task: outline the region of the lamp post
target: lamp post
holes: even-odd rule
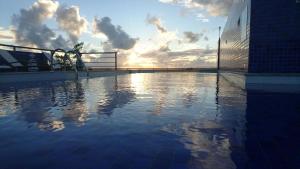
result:
[[[218,47],[218,52],[217,56],[218,54],[217,59],[217,69],[219,72],[220,68],[220,52],[221,38],[221,25],[219,28],[219,34]]]

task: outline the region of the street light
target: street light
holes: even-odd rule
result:
[[[220,68],[220,50],[221,36],[221,25],[219,28],[219,34],[218,47],[218,54],[217,58],[218,56],[217,61],[217,69],[219,72]]]

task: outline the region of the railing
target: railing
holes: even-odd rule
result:
[[[118,70],[117,57],[118,52],[81,52],[79,53],[74,54],[81,57],[82,57],[83,63],[83,67],[88,74],[88,70],[96,68],[97,69],[111,69]],[[65,61],[68,60],[72,66],[75,72],[78,73],[77,67],[76,66],[73,62],[71,58],[67,56],[67,51],[66,51],[62,49],[57,49],[55,50],[42,48],[30,47],[20,46],[14,45],[0,44],[0,47],[7,47],[8,49],[12,49],[12,51],[20,51],[20,49],[24,51],[25,50],[33,50],[50,52],[51,53],[50,66],[53,71],[55,71],[56,70],[52,67],[54,66],[54,62],[53,62],[55,53],[64,53],[64,64],[63,66],[65,71],[66,69]],[[112,56],[103,56],[98,58],[98,60],[92,61],[83,61],[85,60],[84,55],[114,55]],[[111,59],[108,61],[99,61],[99,59]],[[86,65],[88,64],[94,64],[90,68]],[[102,64],[107,64],[105,65]]]
[[[86,67],[88,67],[91,69],[111,69],[118,70],[118,65],[117,56],[118,52],[84,52],[82,53],[81,54],[83,62],[84,60],[85,65],[91,65]],[[101,55],[98,57],[94,57],[97,58],[91,61],[86,61],[87,57],[86,59],[85,55]],[[107,56],[110,55],[112,56]]]
[[[42,48],[29,47],[19,46],[14,45],[0,44],[0,46],[9,47],[9,48],[13,48],[13,51],[17,51],[18,48],[23,49],[37,50],[42,51],[54,51],[54,50]]]

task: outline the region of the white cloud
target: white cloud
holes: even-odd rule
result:
[[[14,40],[21,45],[42,47],[45,48],[68,48],[77,41],[79,37],[83,34],[91,36],[93,41],[99,40],[99,46],[94,43],[88,43],[85,47],[85,51],[90,51],[94,49],[98,50],[111,51],[115,49],[119,49],[119,60],[120,66],[165,67],[174,67],[178,66],[193,67],[208,67],[214,65],[215,50],[205,49],[199,49],[198,42],[203,37],[202,33],[185,32],[183,37],[177,30],[168,30],[163,24],[162,20],[155,16],[147,15],[146,22],[155,26],[158,31],[153,34],[149,40],[140,40],[133,38],[120,27],[122,26],[114,25],[109,17],[95,18],[93,24],[94,31],[88,30],[88,23],[86,19],[79,14],[79,7],[71,6],[59,6],[58,1],[50,0],[39,0],[28,8],[20,10],[20,13],[14,15],[13,20],[14,30],[0,29],[0,40]],[[57,34],[54,30],[48,27],[45,23],[49,18],[57,21],[59,28],[70,36],[67,40],[61,35]],[[182,1],[178,0],[178,3],[186,6],[187,4]],[[92,59],[97,56],[90,55],[87,59]],[[174,0],[170,1],[165,1],[165,3],[175,2]]]
[[[196,14],[197,20],[204,22],[209,22],[209,19],[205,17],[202,13],[198,13],[197,16]]]
[[[127,53],[121,52],[120,57],[126,58],[123,63],[120,64],[120,66],[127,67],[188,67],[215,67],[216,50],[208,49],[199,49],[198,42],[203,36],[204,38],[204,33],[196,33],[188,31],[184,32],[182,37],[178,36],[178,31],[172,31],[168,30],[161,24],[161,20],[156,17],[150,17],[148,14],[146,21],[148,21],[156,27],[158,31],[147,40],[143,40],[138,41],[134,47],[130,50],[125,52]],[[158,26],[165,28],[161,32]]]
[[[79,37],[83,32],[87,30],[87,26],[88,24],[87,20],[83,17],[81,17],[79,11],[79,7],[75,6],[69,6],[71,7],[64,6],[60,6],[62,7],[59,7],[56,13],[56,20],[60,28],[67,32],[72,42],[75,43],[77,42]]]
[[[178,4],[184,6],[185,8],[192,9],[199,9],[199,10],[207,12],[209,15],[214,16],[227,16],[232,4],[234,0],[159,0],[160,2],[165,3],[174,4]]]
[[[21,9],[19,14],[13,14],[13,24],[15,31],[16,43],[23,45],[30,46],[35,46],[45,48],[68,48],[68,42],[61,35],[57,36],[54,31],[44,24],[45,20],[53,17],[59,5],[58,1],[46,0],[39,0],[36,2],[34,2],[32,6],[26,9]]]
[[[140,57],[146,60],[147,58],[156,63],[156,67],[214,67],[216,62],[215,60],[216,56],[216,52],[215,50],[203,49],[188,49],[190,50],[174,51],[168,51],[166,52],[157,50],[142,54]]]
[[[15,38],[14,31],[11,29],[7,29],[0,27],[0,39],[1,41],[14,40]]]
[[[122,56],[126,56],[126,61],[119,65],[126,67],[215,67],[216,50],[210,49],[199,49],[198,45],[194,43],[187,43],[177,36],[177,32],[169,32],[171,31],[165,33],[157,32],[157,34],[150,39],[146,41],[138,41],[134,48],[121,55]],[[182,43],[178,43],[179,40]]]

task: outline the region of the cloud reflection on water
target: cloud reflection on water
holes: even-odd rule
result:
[[[74,130],[74,125],[78,128],[82,127],[82,133],[88,132],[87,128],[100,134],[104,132],[115,137],[128,136],[128,140],[135,136],[149,136],[149,139],[158,138],[153,141],[167,140],[170,135],[178,137],[177,142],[190,152],[188,164],[191,168],[218,169],[225,169],[236,168],[232,158],[232,145],[243,148],[242,140],[243,126],[244,122],[243,118],[245,106],[245,99],[237,89],[222,84],[223,88],[217,88],[218,82],[215,74],[181,73],[153,73],[151,74],[133,74],[99,78],[77,81],[30,83],[20,86],[2,86],[0,93],[0,112],[3,112],[0,119],[14,117],[21,122],[25,122],[29,126],[35,126],[42,131],[59,132]],[[89,125],[98,125],[104,123],[102,128],[93,127]],[[235,105],[242,109],[235,110]],[[128,142],[121,142],[126,146]],[[145,146],[150,143],[144,142]],[[133,144],[129,140],[128,144]],[[162,135],[156,134],[162,132]],[[239,114],[237,118],[234,117]]]

